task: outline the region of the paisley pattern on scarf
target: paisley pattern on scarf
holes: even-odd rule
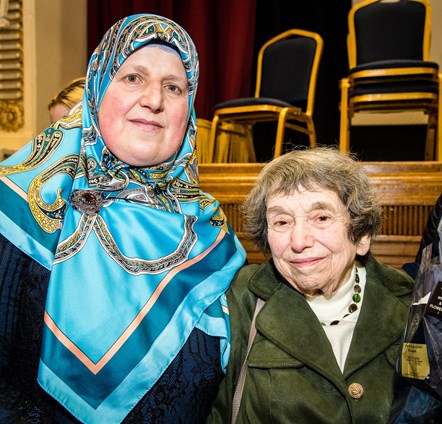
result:
[[[196,153],[196,119],[193,104],[197,87],[199,67],[196,49],[187,33],[174,22],[158,15],[133,15],[119,21],[108,31],[90,59],[82,105],[71,115],[65,117],[45,130],[21,150],[0,164],[0,232],[16,246],[51,272],[45,309],[41,357],[38,378],[39,384],[79,420],[88,423],[117,423],[122,421],[138,402],[156,383],[175,358],[194,329],[219,338],[222,367],[226,366],[230,350],[228,318],[224,295],[235,273],[245,260],[245,252],[229,225],[216,199],[199,189]],[[136,168],[120,161],[108,150],[100,134],[97,116],[104,93],[124,60],[135,50],[154,40],[171,44],[178,50],[187,73],[189,90],[189,110],[187,130],[180,149],[163,164],[147,168]]]

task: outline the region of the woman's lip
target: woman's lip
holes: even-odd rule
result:
[[[322,258],[307,258],[305,259],[298,259],[290,261],[289,262],[293,265],[291,266],[299,267],[303,267],[317,264],[321,259]]]
[[[130,122],[135,125],[142,128],[153,128],[157,129],[162,128],[162,125],[155,121],[153,121],[142,119],[131,119]]]
[[[160,127],[162,127],[159,122],[152,120],[148,120],[144,118],[133,118],[129,120],[131,121],[130,122],[138,123],[146,125],[152,125]]]

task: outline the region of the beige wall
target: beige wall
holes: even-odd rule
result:
[[[36,127],[38,131],[45,128],[49,123],[47,104],[52,96],[56,94],[72,79],[84,75],[87,63],[86,55],[87,49],[87,0],[35,0],[36,42],[36,54],[37,77],[36,95],[37,101],[36,108]]]
[[[24,145],[50,124],[47,106],[49,101],[70,80],[85,73],[87,62],[87,0],[23,0],[23,27],[24,39],[23,43],[24,93],[24,127],[15,133],[0,131],[0,147],[9,150],[14,150]]]

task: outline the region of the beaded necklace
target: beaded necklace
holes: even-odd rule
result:
[[[348,313],[345,314],[341,319],[332,321],[329,325],[331,326],[338,325],[341,320],[353,313],[358,309],[358,305],[357,305],[361,300],[362,299],[361,292],[361,287],[359,284],[360,281],[359,278],[357,267],[355,267],[355,279],[354,292],[352,297],[352,301],[348,307]],[[324,326],[328,325],[323,322],[320,323]]]

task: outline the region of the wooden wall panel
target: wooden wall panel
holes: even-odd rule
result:
[[[384,224],[381,232],[372,245],[372,250],[379,260],[398,268],[404,263],[413,261],[420,242],[422,231],[432,207],[442,191],[442,162],[365,162],[361,164],[379,194],[384,210]],[[249,263],[261,263],[265,258],[251,243],[246,240],[242,225],[241,215],[239,211],[240,205],[252,187],[263,165],[259,163],[250,163],[246,164],[199,164],[200,187],[205,191],[215,196],[220,202],[225,213],[247,252]]]

